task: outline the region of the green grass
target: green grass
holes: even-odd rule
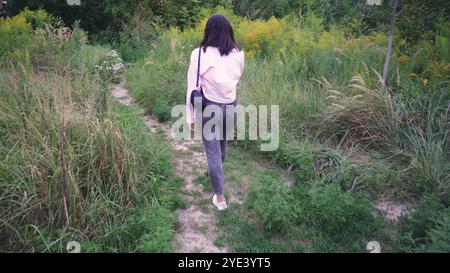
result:
[[[249,196],[243,205],[232,205],[228,211],[219,215],[219,225],[222,229],[222,239],[228,242],[232,247],[234,251],[241,252],[325,252],[346,251],[365,252],[365,238],[372,239],[382,238],[377,234],[382,226],[380,220],[373,215],[370,204],[363,198],[354,196],[349,192],[343,192],[337,184],[331,184],[323,185],[319,183],[311,186],[301,185],[295,185],[290,188],[281,180],[277,171],[267,172],[256,174],[256,179],[252,180],[249,191]]]
[[[205,213],[209,213],[211,210],[211,202],[210,198],[205,198],[207,199],[199,199],[197,202],[197,206]]]
[[[230,246],[234,252],[245,253],[295,252],[305,252],[305,242],[301,240],[302,236],[298,236],[296,242],[295,237],[285,237],[278,238],[275,236],[268,236],[257,221],[252,215],[246,215],[249,213],[240,205],[232,204],[226,212],[218,214],[218,224],[223,230],[219,235],[217,240],[219,244],[226,244]]]
[[[203,192],[211,192],[213,191],[209,176],[206,173],[198,177],[192,181],[194,184],[201,185],[203,190]]]

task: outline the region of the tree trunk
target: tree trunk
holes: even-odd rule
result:
[[[390,24],[388,38],[388,44],[386,52],[385,65],[384,63],[383,78],[381,84],[381,90],[385,90],[387,80],[390,61],[391,57],[393,40],[393,36],[395,28],[395,22],[397,15],[397,10],[399,6],[400,2],[400,0],[394,0],[393,9],[393,16]]]

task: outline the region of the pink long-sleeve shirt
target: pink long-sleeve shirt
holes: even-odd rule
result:
[[[190,101],[190,97],[193,90],[201,88],[203,94],[208,100],[219,103],[231,103],[235,101],[236,97],[236,87],[242,75],[244,67],[244,52],[241,50],[234,49],[227,55],[221,56],[219,50],[214,47],[208,47],[205,53],[202,49],[201,56],[199,86],[196,87],[198,62],[198,52],[199,48],[194,49],[191,54],[189,67],[187,75],[186,120],[189,124],[194,122],[194,110]]]

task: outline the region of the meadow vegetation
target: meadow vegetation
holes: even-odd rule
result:
[[[81,243],[82,251],[99,251],[126,252],[130,251],[161,252],[173,251],[174,224],[176,219],[173,212],[178,201],[176,184],[171,181],[170,149],[160,134],[149,135],[137,109],[120,106],[112,101],[110,93],[111,80],[116,78],[123,68],[122,62],[115,52],[106,47],[87,44],[87,35],[79,28],[69,29],[43,10],[35,11],[26,10],[17,16],[0,20],[0,212],[0,251],[39,252],[66,252],[66,244],[73,240]]]
[[[128,85],[134,96],[144,108],[164,121],[169,121],[172,105],[184,103],[186,69],[191,51],[199,44],[207,17],[214,12],[224,13],[233,23],[236,38],[246,55],[245,73],[238,89],[238,101],[243,104],[280,104],[281,145],[277,151],[268,153],[258,152],[258,143],[242,141],[234,143],[238,146],[268,158],[278,165],[289,170],[296,180],[292,187],[286,187],[280,179],[269,170],[250,186],[250,194],[244,205],[219,217],[225,229],[230,229],[228,241],[239,251],[365,251],[365,241],[379,240],[387,251],[448,251],[450,245],[448,220],[450,168],[449,151],[449,115],[450,25],[446,20],[437,21],[432,39],[423,39],[410,43],[399,33],[395,38],[387,89],[381,91],[380,80],[386,52],[387,34],[382,30],[360,35],[351,35],[352,24],[343,25],[326,23],[323,18],[313,13],[301,16],[291,14],[283,17],[251,20],[236,15],[229,9],[219,8],[215,10],[203,10],[203,19],[193,28],[181,30],[173,27],[164,32],[149,48],[146,57],[133,64],[128,71]],[[372,207],[381,200],[409,203],[412,213],[397,223],[386,220]],[[304,238],[309,244],[290,244],[299,238]],[[244,212],[249,218],[238,219]],[[250,230],[257,230],[256,234],[250,235]]]
[[[246,62],[244,75],[238,87],[238,99],[241,104],[280,105],[280,146],[275,152],[260,152],[258,140],[233,142],[226,168],[232,180],[239,180],[246,163],[263,159],[273,164],[265,169],[249,168],[248,195],[242,204],[232,204],[228,211],[218,215],[218,224],[222,231],[217,243],[229,245],[234,252],[365,252],[366,242],[375,240],[381,243],[383,252],[450,252],[450,156],[449,137],[450,26],[448,15],[435,17],[432,21],[415,17],[418,7],[404,11],[408,15],[398,20],[386,90],[379,87],[388,41],[385,6],[373,9],[347,1],[339,1],[339,7],[330,6],[330,1],[277,1],[279,5],[273,6],[274,1],[157,1],[121,1],[121,8],[112,0],[97,1],[105,7],[99,17],[81,23],[91,33],[89,37],[76,21],[62,16],[61,9],[50,3],[46,7],[58,15],[52,15],[42,10],[25,10],[0,20],[0,251],[64,252],[68,241],[75,240],[82,243],[83,251],[141,252],[172,252],[175,233],[175,208],[184,205],[178,194],[184,180],[173,177],[170,159],[172,152],[161,134],[149,134],[136,107],[121,107],[110,98],[111,82],[118,82],[124,67],[122,58],[130,63],[126,72],[127,84],[134,98],[144,110],[165,122],[171,122],[171,109],[175,104],[185,104],[186,72],[191,51],[199,45],[208,16],[218,12],[226,15],[234,25],[236,39],[245,52]],[[381,201],[390,201],[407,205],[409,213],[395,222],[385,218],[374,206]],[[435,14],[432,1],[421,2],[422,13]],[[279,168],[289,173],[293,180],[289,185],[280,177]],[[95,22],[113,16],[110,28]],[[226,7],[213,8],[217,3]]]

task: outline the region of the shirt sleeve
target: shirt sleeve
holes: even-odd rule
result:
[[[187,74],[187,82],[186,103],[186,122],[189,123],[194,123],[194,110],[192,105],[190,101],[191,94],[193,90],[197,87],[196,84],[197,77],[198,57],[198,49],[196,49],[192,51],[190,59],[190,63]]]
[[[242,75],[244,70],[245,64],[245,53],[242,49],[242,53],[241,66],[241,75]]]

